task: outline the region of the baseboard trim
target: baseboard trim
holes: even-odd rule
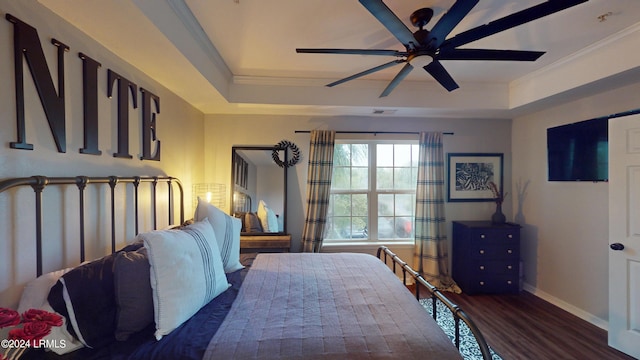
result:
[[[608,332],[608,322],[598,317],[572,305],[526,283],[523,283],[523,290],[527,291],[540,298],[572,314]]]

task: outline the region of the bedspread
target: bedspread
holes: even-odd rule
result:
[[[391,358],[412,359],[461,359],[457,349],[404,285],[383,262],[371,255],[346,253],[334,254],[291,253],[287,254],[260,254],[254,262],[228,315],[209,344],[204,359],[365,359]]]

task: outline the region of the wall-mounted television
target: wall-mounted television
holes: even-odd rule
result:
[[[549,128],[547,130],[548,176],[548,181],[608,181],[608,118],[600,118]]]

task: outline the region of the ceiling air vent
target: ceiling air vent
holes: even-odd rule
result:
[[[396,113],[397,109],[374,109],[373,112],[373,114],[392,114]]]

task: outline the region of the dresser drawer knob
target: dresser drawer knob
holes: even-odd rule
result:
[[[511,239],[513,238],[513,235],[512,234],[508,234],[508,238]]]
[[[511,249],[509,249],[507,250],[508,254],[512,254],[513,252],[513,250]]]
[[[510,281],[509,279],[507,282],[508,285],[511,285],[512,283],[511,279]]]
[[[482,265],[478,268],[481,270],[485,270],[485,266]]]
[[[510,265],[508,265],[507,268],[508,270],[512,270],[514,268]]]
[[[479,283],[482,287],[483,286],[485,285],[484,281],[480,281]]]
[[[484,236],[486,235],[482,234],[481,233],[480,238],[484,239],[486,237]]]
[[[485,252],[486,251],[482,249],[480,250],[479,251],[480,254],[484,254]]]

